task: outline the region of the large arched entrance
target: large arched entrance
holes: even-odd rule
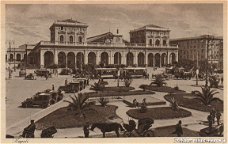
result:
[[[162,67],[166,65],[166,54],[164,52],[161,56],[161,65]]]
[[[66,54],[63,52],[59,52],[58,55],[58,67],[63,68],[67,67],[66,66]]]
[[[48,51],[44,53],[44,67],[47,68],[54,64],[54,54],[52,52]]]
[[[138,66],[143,67],[144,65],[144,60],[145,58],[143,53],[141,51],[138,55]]]
[[[174,64],[175,61],[176,63],[176,57],[175,53],[171,53],[170,56],[170,64]]]
[[[155,67],[160,67],[160,55],[161,54],[157,53],[155,55]]]
[[[109,57],[108,59],[108,53],[106,52],[102,52],[101,55],[101,63],[105,65],[104,66],[108,65],[109,61],[108,62]]]
[[[16,61],[21,61],[21,54],[17,54],[16,57]]]
[[[80,53],[77,53],[76,58],[77,68],[82,68],[82,67],[84,63],[84,54],[82,52],[78,52]]]
[[[134,62],[134,55],[130,52],[128,52],[127,57],[127,66],[133,66]]]
[[[73,52],[69,52],[67,55],[67,67],[70,68],[74,69],[75,67],[75,54]]]
[[[94,52],[90,52],[88,55],[88,64],[96,65],[96,54]]]
[[[117,51],[114,55],[114,64],[120,65],[121,63],[121,54],[118,52]]]
[[[153,54],[151,52],[148,56],[148,65],[149,67],[153,67]]]

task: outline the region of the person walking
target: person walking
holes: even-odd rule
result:
[[[88,138],[89,136],[89,125],[87,123],[83,128],[85,138]]]
[[[217,125],[221,124],[220,123],[221,114],[218,109],[216,113]]]
[[[209,125],[209,130],[211,133],[212,127],[212,122],[213,124],[211,113],[210,116],[209,114],[207,118]]]
[[[183,131],[182,126],[181,127],[182,122],[183,121],[179,120],[178,124],[177,124],[174,132],[173,133],[173,134],[177,134],[177,137],[181,137],[183,135]]]
[[[54,92],[54,84],[52,84],[52,89]]]
[[[65,87],[68,83],[67,78],[65,81]]]
[[[214,108],[213,108],[210,113],[210,114],[212,118],[212,122],[214,125],[215,122],[216,112]]]
[[[31,119],[30,124],[28,127],[24,128],[24,130],[22,136],[22,137],[27,138],[34,138],[34,134],[36,127],[35,122],[34,124],[34,120],[32,120]]]

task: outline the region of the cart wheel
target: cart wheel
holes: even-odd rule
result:
[[[152,130],[148,130],[144,132],[143,135],[145,137],[154,137],[155,135],[153,131]]]
[[[131,132],[125,131],[123,135],[125,137],[131,137]]]

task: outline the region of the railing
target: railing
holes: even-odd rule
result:
[[[123,47],[123,48],[127,47],[136,48],[141,48],[139,47],[143,48],[147,47],[148,48],[178,48],[178,46],[158,45],[160,46],[154,45],[146,45],[143,43],[136,43],[138,44],[134,43],[127,44],[121,43],[86,43],[70,42],[61,42],[57,41],[53,42],[47,41],[40,41],[40,45],[48,45],[52,46],[50,45],[66,46],[85,46],[102,47]]]

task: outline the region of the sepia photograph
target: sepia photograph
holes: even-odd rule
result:
[[[226,3],[219,1],[211,3],[156,3],[152,1],[147,3],[62,3],[37,3],[28,2],[18,3],[14,2],[1,4],[2,18],[1,34],[5,37],[1,41],[1,73],[2,85],[1,102],[2,106],[1,113],[1,132],[4,132],[3,139],[9,142],[20,143],[28,143],[34,139],[56,140],[61,139],[88,140],[100,142],[96,139],[106,139],[113,143],[117,138],[125,142],[129,140],[152,143],[156,137],[164,141],[168,139],[175,143],[189,142],[194,143],[226,143],[225,129],[227,125],[226,118],[226,97],[224,87],[226,83],[225,49],[227,25],[223,25],[226,14]]]

